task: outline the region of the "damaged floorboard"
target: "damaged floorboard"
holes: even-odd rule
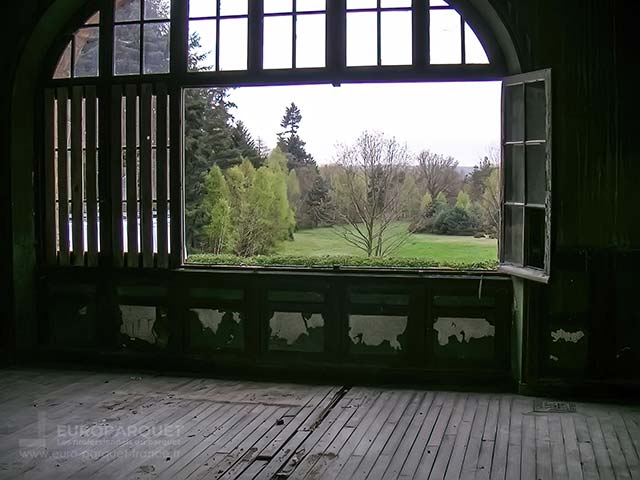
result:
[[[0,478],[56,479],[325,479],[558,479],[621,478],[640,479],[640,407],[578,403],[563,411],[563,402],[536,402],[533,398],[507,394],[468,393],[364,387],[325,386],[160,376],[33,369],[0,369]]]

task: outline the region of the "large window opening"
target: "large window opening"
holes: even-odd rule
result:
[[[503,30],[488,22],[472,3],[423,0],[102,0],[58,42],[44,93],[44,145],[39,180],[41,191],[41,257],[46,265],[176,268],[188,264],[414,267],[493,268],[498,264],[509,273],[547,282],[550,272],[551,216],[551,154],[550,71],[504,77],[518,68],[516,55]]]
[[[500,82],[475,82],[471,83],[409,83],[282,86],[278,87],[208,88],[185,90],[185,237],[188,263],[197,264],[493,268],[497,262],[497,237],[500,213],[499,196]]]

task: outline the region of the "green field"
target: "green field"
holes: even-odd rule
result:
[[[404,245],[390,255],[399,258],[413,258],[418,257],[427,258],[445,263],[471,263],[495,261],[497,256],[497,242],[493,239],[425,234],[413,234]],[[294,233],[294,241],[282,243],[276,254],[283,256],[364,256],[364,252],[349,244],[337,235],[332,227],[303,230]]]
[[[412,234],[404,245],[387,257],[381,258],[367,258],[363,252],[339,237],[333,228],[327,227],[295,232],[293,241],[282,242],[273,254],[246,258],[228,255],[195,254],[188,257],[188,264],[207,264],[277,266],[361,266],[433,268],[440,267],[459,269],[492,269],[496,267],[497,243],[494,239],[424,234]],[[406,229],[406,224],[398,223],[396,229]]]

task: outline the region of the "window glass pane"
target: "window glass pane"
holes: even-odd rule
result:
[[[248,7],[247,0],[220,0],[220,15],[226,16],[229,15],[248,15]]]
[[[247,18],[242,19],[232,19],[220,21],[220,41],[219,70],[247,70]]]
[[[384,8],[402,8],[411,7],[411,0],[381,0],[381,7]]]
[[[140,25],[116,25],[115,30],[114,69],[116,75],[140,74]]]
[[[545,157],[546,145],[542,144],[540,145],[530,145],[526,147],[526,170],[527,174],[526,179],[526,193],[527,203],[545,205],[546,188],[545,177]]]
[[[264,13],[270,13],[293,12],[293,7],[292,0],[264,0]]]
[[[504,120],[505,136],[506,141],[524,141],[524,102],[523,85],[519,84],[506,87],[505,92],[505,116]]]
[[[465,60],[467,64],[488,64],[489,62],[488,58],[484,49],[478,38],[469,25],[465,22]]]
[[[374,12],[366,13],[353,13],[347,14],[347,66],[356,66],[377,65],[377,14]]]
[[[115,22],[131,21],[140,20],[140,6],[141,8],[140,0],[115,0]]]
[[[447,2],[443,0],[430,0],[430,5],[431,7],[442,6],[449,6]]]
[[[100,12],[97,12],[89,18],[85,23],[85,25],[89,26],[90,25],[98,25],[100,22]]]
[[[526,97],[526,140],[542,140],[546,139],[546,109],[545,84],[542,80],[538,82],[530,83],[525,85]]]
[[[410,65],[412,62],[412,14],[409,10],[405,12],[385,12],[381,14],[381,61],[382,65]]]
[[[526,246],[526,256],[525,265],[542,269],[544,265],[545,227],[545,210],[541,208],[526,208],[527,233]]]
[[[347,0],[347,9],[353,9],[372,8],[376,8],[377,6],[377,0]]]
[[[312,67],[324,67],[326,62],[325,49],[325,38],[326,30],[324,13],[315,15],[305,15],[297,17],[296,34],[296,40],[297,44],[296,49],[296,66],[299,68]]]
[[[75,35],[75,54],[74,77],[89,77],[98,76],[99,60],[99,27],[90,27],[88,28],[82,28],[77,31]]]
[[[167,21],[166,23],[153,23],[144,25],[144,74],[153,74],[168,73],[170,64],[170,25]]]
[[[292,16],[285,16],[283,17],[270,17],[264,19],[264,42],[263,65],[265,69],[288,68],[292,67]]]
[[[72,43],[70,41],[61,56],[56,67],[53,77],[54,79],[69,78],[71,70],[70,66],[71,60],[71,48]]]
[[[189,22],[189,55],[188,62],[190,71],[213,71],[216,67],[215,57],[216,41],[216,20],[197,20]]]
[[[505,190],[504,195],[506,201],[524,203],[524,149],[522,145],[506,145],[504,148],[505,159],[504,157],[505,179],[504,186]]]
[[[324,11],[326,8],[326,0],[297,0],[296,6],[297,12],[312,11]]]
[[[217,12],[217,0],[189,0],[189,17],[192,18],[207,17],[211,17],[216,16]]]
[[[523,239],[523,208],[518,206],[505,206],[504,231],[504,256],[506,262],[522,265],[523,261],[522,241]]]
[[[148,20],[159,19],[170,19],[170,14],[171,0],[144,0],[144,18]]]
[[[430,64],[461,64],[461,43],[460,16],[455,10],[435,10],[430,12]]]

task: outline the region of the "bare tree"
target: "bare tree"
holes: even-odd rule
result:
[[[446,157],[440,154],[433,153],[428,150],[423,150],[418,154],[417,159],[422,181],[426,190],[434,200],[441,192],[449,196],[455,189],[455,185],[460,179],[460,173],[457,171],[458,163],[453,157]]]
[[[335,230],[341,238],[363,251],[369,256],[384,256],[390,254],[406,242],[412,232],[393,224],[403,216],[403,206],[401,200],[401,192],[403,173],[406,168],[409,157],[406,147],[400,144],[394,139],[388,139],[379,133],[364,132],[353,146],[340,146],[337,161],[339,169],[335,174],[332,195]]]

